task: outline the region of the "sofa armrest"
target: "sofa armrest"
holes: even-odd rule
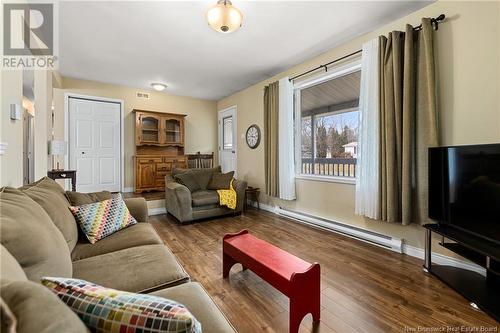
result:
[[[192,202],[191,193],[189,189],[185,186],[174,181],[172,181],[166,176],[165,188],[165,192],[166,206],[167,212],[171,214],[177,218],[181,222],[192,221]]]
[[[148,220],[148,210],[147,203],[145,199],[141,197],[137,198],[125,198],[124,201],[131,214],[137,221],[138,222],[147,222]]]
[[[237,203],[235,211],[240,213],[243,209],[245,198],[245,191],[247,187],[247,182],[242,180],[238,180],[236,178],[233,182],[233,187],[237,194]]]

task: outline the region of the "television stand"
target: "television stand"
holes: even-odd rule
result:
[[[471,302],[475,304],[482,310],[500,322],[500,246],[492,242],[470,234],[461,230],[445,224],[427,224],[423,226],[426,230],[425,247],[424,269],[438,278]],[[452,251],[486,269],[486,276],[466,269],[444,265],[440,265],[432,263],[432,256],[431,241],[433,232],[442,236],[442,240],[440,245]]]

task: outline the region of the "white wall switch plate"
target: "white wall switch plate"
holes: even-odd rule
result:
[[[17,104],[10,104],[10,119],[15,120],[21,120],[22,115],[21,108],[22,110],[21,105]]]
[[[8,145],[8,143],[2,142],[0,142],[0,155],[4,155]]]

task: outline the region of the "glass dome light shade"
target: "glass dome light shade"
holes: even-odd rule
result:
[[[216,31],[223,33],[230,33],[236,30],[241,27],[243,19],[243,15],[241,11],[237,8],[232,5],[231,1],[227,0],[219,0],[217,4],[208,9],[206,13],[206,18],[208,23],[210,27]]]

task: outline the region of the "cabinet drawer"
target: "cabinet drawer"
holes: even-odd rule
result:
[[[157,164],[157,170],[156,168],[157,177],[161,177],[163,178],[168,174],[170,174],[172,168],[171,164],[167,163],[160,163],[162,164]]]
[[[162,172],[166,172],[171,171],[171,167],[172,167],[171,163],[158,163],[157,166],[157,171]]]
[[[162,162],[162,158],[160,157],[151,157],[145,158],[147,157],[142,157],[137,159],[139,164],[154,163],[160,163]]]
[[[186,163],[186,158],[184,157],[179,158],[175,157],[164,157],[163,160],[166,163],[176,163],[181,164]]]
[[[165,184],[165,179],[164,177],[162,178],[156,178],[155,181],[156,186],[164,186]]]

